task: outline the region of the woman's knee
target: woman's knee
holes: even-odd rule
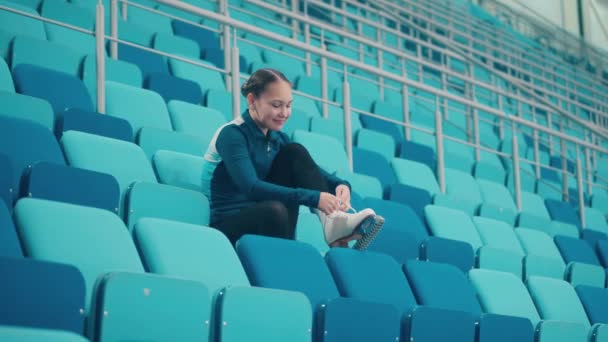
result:
[[[284,154],[294,160],[297,160],[310,155],[307,149],[302,145],[298,143],[290,143],[288,144],[287,144],[281,148],[281,153]]]
[[[267,224],[280,231],[286,231],[288,227],[289,223],[289,212],[286,206],[282,202],[276,201],[266,201],[260,209],[263,210],[262,216],[264,217],[264,221],[268,223]]]

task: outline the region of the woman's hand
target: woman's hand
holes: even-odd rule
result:
[[[318,209],[325,213],[325,214],[329,215],[335,211],[340,210],[340,202],[341,200],[337,197],[329,193],[325,192],[321,192],[318,205]]]
[[[337,186],[335,190],[336,196],[341,202],[340,205],[339,209],[343,211],[347,211],[350,209],[350,205],[351,197],[350,190],[348,186],[342,184]]]

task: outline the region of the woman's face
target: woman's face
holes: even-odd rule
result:
[[[292,92],[291,85],[287,82],[280,80],[267,85],[265,90],[257,99],[251,92],[247,98],[252,117],[265,134],[269,129],[277,131],[281,130],[283,126],[291,114],[292,96]]]

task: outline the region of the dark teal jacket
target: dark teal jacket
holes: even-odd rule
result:
[[[291,142],[289,138],[284,132],[270,131],[265,136],[251,117],[248,111],[244,111],[242,118],[234,120],[221,128],[211,143],[210,150],[215,150],[221,160],[213,172],[211,183],[211,225],[219,223],[223,218],[237,213],[242,209],[264,200],[275,200],[288,204],[296,204],[316,208],[318,204],[320,195],[319,191],[300,188],[291,188],[277,185],[265,181],[275,157],[282,147]],[[332,192],[340,183],[350,186],[347,182],[321,170],[328,183]]]

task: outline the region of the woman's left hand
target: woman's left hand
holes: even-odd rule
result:
[[[337,186],[335,191],[336,195],[340,200],[341,202],[340,206],[340,210],[344,211],[348,211],[350,208],[350,203],[351,197],[350,190],[348,186],[342,184],[342,185]]]

